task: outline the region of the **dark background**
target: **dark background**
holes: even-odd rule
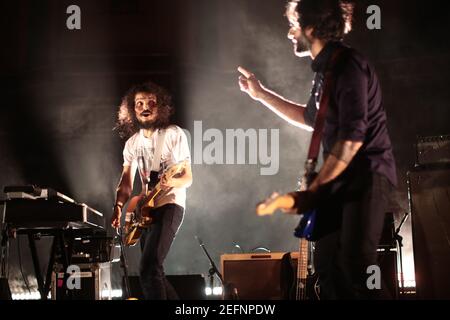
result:
[[[1,99],[0,120],[0,186],[30,184],[53,188],[104,213],[108,221],[121,168],[123,143],[113,130],[116,110],[122,95],[132,84],[152,80],[166,86],[173,93],[177,110],[175,122],[190,131],[194,120],[202,120],[203,128],[232,129],[237,128],[280,129],[280,170],[276,176],[260,176],[258,165],[212,165],[198,164],[193,166],[194,184],[189,190],[185,220],[166,262],[166,274],[208,273],[209,263],[193,236],[201,236],[217,264],[222,253],[238,252],[236,243],[246,252],[258,247],[265,247],[273,251],[295,251],[298,243],[291,235],[297,219],[280,215],[262,219],[254,216],[254,205],[274,190],[289,191],[293,189],[305,157],[309,134],[287,124],[241,93],[237,84],[237,65],[243,65],[252,70],[266,86],[295,101],[307,102],[311,83],[310,59],[298,59],[293,55],[292,45],[286,38],[288,24],[284,16],[284,0],[172,0],[30,1],[0,1],[0,32],[2,43],[0,66]],[[353,31],[346,42],[363,52],[375,66],[381,81],[399,175],[399,190],[391,207],[398,220],[407,209],[406,173],[415,163],[415,140],[417,135],[450,134],[448,101],[450,97],[449,82],[450,56],[448,40],[450,17],[441,0],[424,2],[402,0],[358,1]],[[17,266],[17,240],[11,245],[10,277],[14,291],[24,290]],[[381,7],[382,30],[368,30],[366,8],[374,3]],[[81,30],[68,30],[66,9],[71,3],[81,7]],[[27,275],[32,271],[28,249],[23,238],[22,242],[23,269]],[[131,273],[137,273],[139,250],[130,249]],[[412,274],[411,243],[407,242],[406,269],[410,280]],[[38,246],[44,255],[49,243],[43,240]],[[115,286],[118,286],[119,269],[115,267]],[[411,231],[407,224],[404,230],[406,237]]]

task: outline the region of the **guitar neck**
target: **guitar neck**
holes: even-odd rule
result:
[[[305,239],[299,239],[299,253],[297,269],[297,292],[296,296],[297,300],[306,300],[306,282],[308,274],[308,266],[309,250],[308,252],[309,246],[309,241]]]
[[[310,242],[304,238],[299,238],[299,253],[297,269],[297,285],[296,300],[307,300],[307,288],[306,288],[308,276],[309,273],[308,268],[310,260]],[[304,173],[298,184],[298,191],[306,191],[310,185],[317,175],[315,170],[317,163],[317,159],[308,159],[305,164],[305,168]]]
[[[167,171],[162,175],[164,176],[165,174],[168,175],[168,178],[172,178],[174,177],[181,172],[184,167],[186,162],[185,161],[178,164],[176,164],[172,171]],[[148,201],[152,199],[158,195],[159,193],[163,191],[161,187],[161,180],[159,180],[150,192],[146,192],[148,193],[147,197]],[[166,188],[165,192],[169,191]],[[169,190],[171,189],[173,188],[169,188]]]
[[[300,239],[299,242],[300,242],[299,247],[299,256],[297,274],[297,278],[300,279],[306,279],[308,274],[308,257],[309,259],[308,251],[308,240],[304,239]]]
[[[145,200],[144,202],[148,202],[152,200],[162,191],[161,186],[159,181],[152,190],[146,195]]]

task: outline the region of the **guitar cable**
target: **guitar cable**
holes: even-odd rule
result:
[[[271,250],[265,247],[256,247],[252,249],[251,252],[254,252],[258,250],[264,251],[268,253],[272,252],[271,251]]]
[[[241,252],[242,253],[244,253],[244,251],[240,245],[239,244],[235,244],[234,247],[235,248],[239,249]]]

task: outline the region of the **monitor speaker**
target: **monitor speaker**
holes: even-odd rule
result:
[[[205,280],[202,274],[193,274],[191,275],[168,275],[166,276],[168,280],[172,285],[179,296],[180,300],[206,300],[205,285]]]
[[[205,280],[203,275],[199,274],[193,274],[191,275],[167,275],[166,278],[171,284],[181,300],[206,300],[205,285]],[[142,301],[144,298],[138,276],[129,276],[130,292],[132,297]]]

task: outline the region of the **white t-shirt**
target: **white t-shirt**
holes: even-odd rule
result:
[[[131,172],[133,179],[139,166],[140,177],[142,182],[144,173],[141,174],[143,166],[149,173],[152,166],[153,157],[158,139],[161,130],[156,130],[150,138],[144,137],[144,130],[142,129],[127,140],[123,152],[124,159],[123,166],[131,166]],[[173,164],[186,160],[190,161],[191,157],[186,135],[181,128],[174,124],[167,128],[161,153],[161,158],[160,171],[168,167]],[[179,205],[185,208],[186,198],[186,188],[174,188],[157,200],[156,207],[159,207],[165,204],[174,203]]]

